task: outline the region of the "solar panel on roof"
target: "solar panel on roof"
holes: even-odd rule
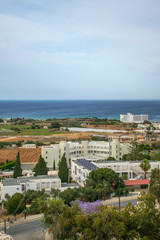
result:
[[[77,159],[77,162],[89,170],[92,170],[90,171],[95,170],[99,168],[92,163],[85,159]]]

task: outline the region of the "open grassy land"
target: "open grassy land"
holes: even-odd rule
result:
[[[55,135],[67,132],[65,130],[61,131],[59,130],[63,128],[63,127],[67,128],[72,127],[98,128],[107,129],[123,129],[132,130],[138,126],[136,124],[132,125],[128,125],[123,123],[120,123],[120,121],[115,119],[99,119],[95,117],[91,118],[84,118],[70,119],[72,118],[56,119],[39,120],[29,119],[22,119],[18,118],[7,120],[5,120],[1,119],[0,124],[0,136],[48,136]]]
[[[20,125],[6,124],[8,125],[1,124],[0,127],[0,135],[3,136],[8,136],[25,135],[30,135],[28,136],[32,135],[35,136],[44,135],[48,136],[47,135],[57,134],[62,133],[58,131],[54,131],[50,129],[38,128],[33,129],[29,126],[24,125]]]

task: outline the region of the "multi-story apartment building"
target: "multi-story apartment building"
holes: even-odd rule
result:
[[[71,165],[71,158],[73,157],[90,155],[91,156],[97,156],[106,159],[111,156],[112,157],[113,157],[117,160],[121,160],[123,155],[129,152],[129,144],[121,143],[117,140],[114,140],[109,142],[101,141],[91,141],[71,142],[60,142],[60,144],[56,144],[48,146],[43,146],[42,149],[42,155],[46,162],[48,167],[51,169],[53,168],[53,163],[55,160],[56,169],[58,166],[58,164],[64,153],[66,157],[68,165]]]
[[[144,115],[142,114],[138,115],[134,115],[130,113],[128,113],[125,115],[121,114],[120,116],[120,120],[121,122],[130,123],[143,123],[145,119],[146,120],[148,121],[148,115]]]

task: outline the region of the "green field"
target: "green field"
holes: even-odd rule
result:
[[[28,126],[22,125],[0,125],[0,136],[5,136],[5,135],[9,136],[26,135],[32,136],[45,135],[49,135],[62,133],[63,132],[51,131],[51,129],[46,129],[42,128],[38,129],[32,129]],[[16,130],[12,130],[12,128],[14,129],[18,129]]]

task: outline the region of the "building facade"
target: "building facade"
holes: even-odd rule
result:
[[[140,161],[132,162],[109,161],[103,161],[100,159],[91,159],[74,158],[72,159],[71,170],[71,175],[74,181],[83,186],[85,185],[85,181],[91,171],[100,168],[109,168],[115,171],[119,176],[126,175],[128,179],[139,178],[144,178],[144,172],[141,168],[140,165]],[[151,170],[155,168],[159,168],[160,166],[160,161],[158,162],[154,162],[150,161],[151,169],[148,171],[147,176],[150,176]]]
[[[39,190],[43,190],[43,188],[46,192],[50,192],[52,188],[58,189],[61,190],[61,182],[60,178],[56,175],[52,175],[54,176],[45,176],[27,177],[19,177],[16,179],[11,178],[3,180],[0,183],[0,202],[3,200],[5,200],[5,195],[7,194],[10,196],[14,195],[16,193],[23,193],[29,189],[37,191]]]
[[[148,115],[144,115],[142,114],[138,115],[134,115],[130,113],[128,113],[125,115],[121,114],[120,116],[120,120],[121,122],[130,123],[143,123],[146,119],[148,122]]]
[[[23,148],[25,148],[29,149],[36,148],[36,144],[25,144],[24,143]]]
[[[103,141],[90,141],[70,142],[60,142],[60,144],[56,144],[48,146],[43,146],[42,149],[42,155],[46,162],[48,167],[52,170],[54,161],[55,161],[56,168],[58,168],[58,164],[64,154],[65,154],[67,161],[69,167],[71,164],[71,159],[72,157],[85,156],[89,155],[92,156],[97,156],[106,159],[109,157],[113,157],[117,160],[121,160],[123,155],[128,153],[129,151],[129,144],[124,143],[120,143],[118,140],[114,140],[109,142]]]

